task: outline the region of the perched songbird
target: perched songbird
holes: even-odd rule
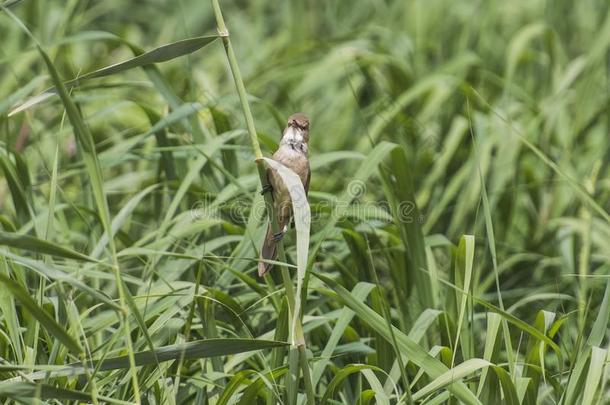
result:
[[[308,154],[309,128],[309,119],[304,113],[295,113],[289,118],[277,151],[273,154],[272,159],[289,168],[299,176],[307,196],[311,174]],[[261,250],[260,259],[275,260],[277,253],[277,244],[286,231],[292,216],[292,202],[288,189],[278,174],[268,167],[267,172],[268,187],[263,188],[262,193],[271,191],[274,205],[278,218],[279,232],[274,235],[270,223]],[[258,265],[258,272],[261,277],[270,269],[272,265],[261,261]]]

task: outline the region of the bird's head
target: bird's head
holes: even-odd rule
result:
[[[302,142],[307,143],[309,140],[309,120],[308,116],[303,113],[299,112],[291,115],[288,120],[286,128],[283,135],[284,141],[294,143],[300,143]]]

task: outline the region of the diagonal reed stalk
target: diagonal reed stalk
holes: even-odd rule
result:
[[[247,98],[247,93],[241,75],[235,54],[233,49],[218,0],[211,0],[214,13],[216,19],[218,32],[223,44],[231,71],[237,90],[255,157],[261,185],[264,186],[268,183],[265,166],[249,104]],[[289,368],[297,373],[300,367],[303,374],[304,385],[306,390],[308,404],[315,404],[314,394],[307,357],[304,337],[300,320],[300,314],[295,313],[295,294],[290,274],[286,266],[280,266],[285,292],[288,300],[290,325],[296,320],[295,336],[292,336],[294,330],[289,327],[289,342],[296,342],[297,347],[293,347],[291,352],[298,355],[288,356],[291,363]],[[273,232],[278,233],[279,227],[271,193],[264,194],[267,211]],[[297,377],[290,376],[287,386],[288,397],[289,403],[295,403],[298,384]],[[287,262],[283,244],[281,240],[278,244],[278,258],[280,262]]]

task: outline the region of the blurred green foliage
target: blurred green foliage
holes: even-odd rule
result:
[[[603,0],[456,1],[440,0],[277,1],[221,1],[265,155],[274,152],[287,116],[301,110],[311,116],[311,265],[303,298],[303,323],[316,400],[346,403],[485,403],[553,404],[608,403],[608,330],[610,255],[609,179],[610,127],[610,6]],[[50,403],[65,401],[171,403],[274,403],[284,398],[284,376],[294,359],[282,345],[265,340],[286,340],[286,305],[279,275],[257,280],[255,261],[265,227],[265,214],[243,116],[221,42],[190,38],[217,34],[211,5],[207,1],[24,0],[5,2],[0,21],[0,279],[0,351],[0,397],[16,402],[39,397]],[[70,80],[152,50],[166,62],[136,67],[76,83]],[[62,97],[34,98],[54,85],[53,70],[68,84]],[[121,367],[84,368],[91,359],[121,363]],[[294,263],[293,234],[285,240],[290,263]]]

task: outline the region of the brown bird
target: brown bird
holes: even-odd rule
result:
[[[309,128],[309,118],[303,113],[295,113],[289,118],[277,151],[273,154],[272,159],[280,163],[295,172],[300,178],[307,196],[311,174],[308,154]],[[268,186],[264,187],[261,193],[272,192],[274,206],[278,218],[279,232],[274,235],[270,223],[261,250],[260,259],[275,260],[277,253],[277,244],[286,231],[292,216],[292,201],[288,189],[278,174],[268,167],[267,172]],[[258,266],[258,274],[262,277],[273,265],[259,261]]]

